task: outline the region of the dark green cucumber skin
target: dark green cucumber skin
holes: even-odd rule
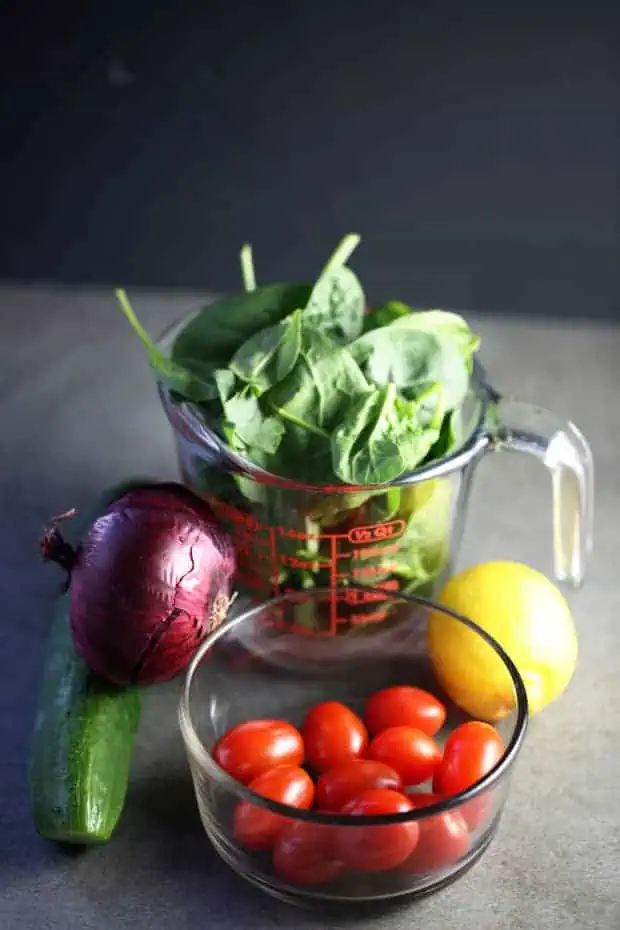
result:
[[[140,718],[140,694],[137,688],[120,688],[104,683],[93,674],[75,652],[70,632],[68,598],[65,594],[60,600],[53,620],[43,683],[35,725],[30,761],[30,789],[33,818],[37,832],[47,839],[62,843],[85,844],[106,842],[115,830],[124,806],[132,757],[134,738]]]
[[[69,597],[65,594],[58,599],[53,617],[30,754],[29,775],[31,810],[37,832],[46,839],[65,844],[91,845],[108,841],[116,828],[124,806],[129,779],[135,735],[140,719],[141,696],[138,687],[118,687],[104,682],[92,673],[74,650],[69,623]],[[131,487],[144,482],[136,480],[118,486],[103,495],[99,505],[85,520],[77,520],[79,537],[109,503]]]

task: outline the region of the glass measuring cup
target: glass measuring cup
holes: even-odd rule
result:
[[[273,474],[232,450],[214,428],[204,422],[190,403],[177,403],[162,383],[158,384],[161,401],[173,429],[182,479],[194,492],[206,498],[235,540],[239,570],[237,580],[239,591],[258,601],[292,592],[327,586],[334,594],[320,610],[301,607],[294,613],[297,632],[322,636],[369,632],[390,615],[388,597],[376,595],[378,588],[386,594],[413,593],[432,598],[442,586],[458,554],[466,518],[470,487],[477,463],[489,452],[500,449],[531,454],[549,469],[552,481],[554,570],[557,579],[579,587],[584,578],[587,557],[592,545],[593,499],[593,465],[589,445],[576,427],[546,410],[500,395],[487,383],[481,367],[476,366],[459,418],[459,444],[454,451],[388,484],[372,486],[314,485],[310,462],[306,481]],[[159,346],[168,349],[185,320],[166,334]]]

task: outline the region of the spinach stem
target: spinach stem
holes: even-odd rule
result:
[[[389,406],[391,404],[392,404],[397,394],[397,390],[394,382],[391,380],[387,382],[385,388],[385,392],[381,410],[382,410],[382,415]]]
[[[341,241],[335,250],[322,271],[321,276],[330,272],[335,268],[344,266],[361,241],[361,236],[357,234],[347,234]]]
[[[329,439],[329,434],[320,428],[313,425],[299,418],[292,414],[285,408],[281,408],[273,403],[268,403],[271,409],[284,419],[316,435],[326,439]]]
[[[114,292],[123,312],[144,344],[149,349],[153,348],[153,344],[149,335],[136,315],[127,295],[127,291],[124,291],[122,287],[117,287]]]
[[[256,281],[252,250],[251,244],[247,243],[242,246],[240,253],[240,260],[243,284],[246,292],[250,293],[256,289]]]
[[[123,289],[115,289],[115,295],[126,317],[134,330],[142,342],[149,351],[158,357],[165,358],[156,347],[138,319],[128,298],[126,291]]]

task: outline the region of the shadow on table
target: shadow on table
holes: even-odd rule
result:
[[[47,908],[59,895],[74,908],[84,909],[109,925],[131,918],[155,930],[168,930],[172,919],[181,926],[243,927],[253,925],[264,927],[288,927],[293,921],[297,930],[321,930],[335,922],[368,927],[381,915],[396,914],[408,907],[418,920],[426,913],[424,903],[415,904],[405,901],[392,904],[305,908],[295,908],[268,896],[241,879],[217,856],[204,832],[197,811],[191,780],[182,760],[175,761],[172,767],[132,781],[123,818],[111,842],[95,848],[59,847],[35,836],[27,837],[15,829],[10,856],[0,863],[4,887],[19,894],[22,886],[34,887]]]
[[[255,921],[258,913],[276,927],[294,920],[297,927],[325,927],[327,918],[332,917],[340,922],[368,922],[387,914],[395,914],[413,906],[420,907],[424,903],[414,904],[406,899],[375,905],[367,903],[296,908],[272,898],[239,877],[220,859],[207,838],[199,818],[189,772],[179,771],[143,780],[134,785],[127,804],[131,810],[132,830],[140,829],[148,837],[149,855],[158,860],[158,866],[152,863],[155,872],[162,866],[182,892],[191,897],[202,896],[215,926],[217,911],[233,926],[243,926],[245,921]]]

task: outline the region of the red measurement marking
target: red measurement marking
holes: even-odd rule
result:
[[[306,533],[291,528],[287,528],[280,525],[274,528],[274,530],[281,537],[288,539],[293,539],[302,541],[313,540],[318,540],[322,538],[320,535]]]
[[[330,554],[331,558],[330,571],[331,592],[330,597],[330,632],[335,636],[337,627],[337,613],[336,594],[335,589],[337,584],[336,575],[336,565],[337,541],[335,537],[332,537],[330,543]]]
[[[358,614],[352,614],[349,619],[350,623],[360,625],[374,623],[378,623],[384,621],[386,617],[386,611],[379,610],[372,613]]]
[[[383,565],[370,565],[353,569],[352,574],[354,578],[360,578],[385,574],[385,569]]]
[[[346,599],[349,604],[360,604],[376,602],[388,599],[390,592],[398,592],[399,588],[399,583],[397,579],[393,579],[379,584],[375,587],[381,590],[371,591],[356,589],[348,589],[346,592]]]
[[[385,593],[373,592],[355,589],[346,589],[345,601],[350,605],[359,605],[388,600],[390,595],[386,589]],[[393,582],[394,587],[394,591],[398,590],[398,582]]]
[[[281,555],[280,560],[281,564],[293,568],[304,570],[314,570],[318,567],[324,567],[316,560],[307,560]]]
[[[273,583],[273,592],[276,597],[280,594],[279,574],[278,557],[278,553],[274,529],[270,529],[269,533],[271,546],[270,547],[271,551],[270,552],[274,582]]]
[[[251,514],[241,511],[233,506],[215,498],[208,496],[207,499],[216,514],[225,519],[230,520],[233,524],[242,525],[251,532],[255,532],[269,527],[262,524]]]
[[[397,553],[401,547],[397,544],[392,545],[378,546],[371,546],[353,550],[351,554],[353,558],[361,561],[377,557],[379,558],[383,558],[388,555]]]
[[[349,541],[355,544],[360,544],[376,542],[381,540],[395,538],[401,535],[405,528],[405,524],[403,520],[394,520],[386,523],[355,527],[348,532],[348,537]]]

